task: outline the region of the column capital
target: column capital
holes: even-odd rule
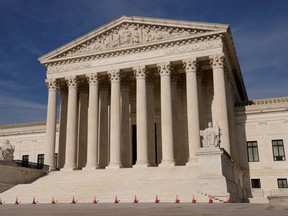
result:
[[[146,66],[144,65],[139,66],[133,67],[134,74],[136,77],[136,79],[146,79],[147,75],[147,73]]]
[[[53,91],[57,90],[57,83],[56,79],[50,78],[48,79],[46,79],[45,82],[49,91],[51,90],[55,90]]]
[[[111,82],[120,82],[121,77],[120,76],[120,70],[118,69],[114,69],[116,70],[112,70],[107,72],[109,76]]]
[[[157,64],[157,67],[160,74],[160,76],[170,76],[172,67],[170,62],[165,62]]]
[[[69,88],[77,88],[78,82],[78,81],[76,76],[67,76],[69,77],[65,77],[66,82]]]
[[[187,58],[189,59],[184,59],[182,60],[184,68],[186,73],[195,72],[196,74],[198,67],[198,63],[196,58]]]
[[[223,67],[224,67],[225,60],[225,56],[222,52],[221,54],[217,54],[212,56],[209,56],[209,60],[210,60],[209,64],[210,64],[212,68]]]
[[[94,85],[98,85],[99,76],[98,73],[89,73],[91,74],[86,74],[86,77],[89,84],[89,86]]]

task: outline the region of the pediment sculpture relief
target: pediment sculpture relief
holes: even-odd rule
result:
[[[13,160],[13,154],[15,150],[15,147],[10,144],[9,140],[4,140],[0,145],[0,161],[7,161],[12,162]]]
[[[157,26],[144,25],[134,24],[128,24],[126,23],[96,37],[72,49],[58,57],[72,56],[83,53],[95,52],[100,51],[132,45],[143,43],[153,42],[168,39],[197,34],[204,32],[208,30],[197,30],[180,28]]]

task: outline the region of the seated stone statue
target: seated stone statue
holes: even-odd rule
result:
[[[13,161],[13,155],[15,148],[15,147],[10,144],[9,140],[4,140],[0,145],[0,161]]]
[[[200,134],[203,138],[202,142],[203,146],[203,148],[219,147],[220,145],[220,130],[218,126],[216,126],[212,127],[212,123],[210,121],[208,124],[208,128],[205,129],[200,131]]]

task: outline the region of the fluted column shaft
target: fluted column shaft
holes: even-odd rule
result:
[[[200,129],[199,114],[199,110],[197,80],[197,60],[195,59],[187,59],[183,61],[186,74],[186,80],[187,102],[187,107],[188,129],[188,135],[189,157],[188,164],[192,164],[196,162],[197,162],[196,153],[195,155],[196,151],[200,148]]]
[[[210,63],[212,67],[213,71],[213,76],[214,94],[213,105],[214,103],[214,108],[212,116],[213,116],[213,125],[218,124],[220,128],[221,132],[221,136],[220,141],[221,139],[220,147],[223,148],[230,154],[230,146],[229,131],[228,116],[227,101],[226,94],[225,81],[224,66],[225,58],[224,54],[220,54],[218,55],[210,56]]]
[[[57,103],[57,89],[56,80],[54,79],[47,79],[46,82],[48,89],[48,97],[47,116],[47,120],[46,139],[46,143],[45,160],[45,164],[49,165],[49,170],[54,170],[55,168],[54,156],[55,152],[56,131],[56,123]]]
[[[77,148],[77,80],[76,76],[71,76],[66,78],[67,83],[68,87],[68,101],[67,120],[66,141],[66,152],[64,169],[74,169],[76,168]]]
[[[161,85],[161,118],[162,140],[162,160],[160,165],[174,165],[175,161],[174,162],[173,143],[173,132],[172,107],[171,86],[171,81],[170,76],[171,72],[170,63],[163,63],[157,65],[158,69],[160,73]]]
[[[120,150],[121,146],[120,125],[121,118],[120,117],[120,71],[118,70],[112,70],[114,71],[109,71],[108,74],[110,78],[111,84],[111,100],[110,121],[110,160],[108,168],[119,168],[122,166],[121,161],[121,154]]]
[[[85,167],[87,169],[94,169],[98,168],[99,163],[98,160],[98,75],[99,74],[95,73],[93,74],[89,74],[88,73],[87,78],[89,85],[89,95],[88,116],[88,128],[87,147],[87,163]]]
[[[147,117],[147,107],[146,86],[146,74],[147,76],[146,67],[144,66],[134,67],[133,69],[135,73],[136,79],[136,113],[137,135],[137,159],[135,167],[136,166],[148,166],[148,150]]]

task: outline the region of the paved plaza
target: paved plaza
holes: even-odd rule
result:
[[[239,216],[250,216],[248,215],[259,216],[288,215],[288,207],[272,207],[266,204],[246,204],[242,203],[230,204],[201,204],[181,203],[177,204],[173,203],[162,203],[158,204],[152,203],[142,203],[136,204],[130,203],[108,204],[110,203],[84,204],[76,203],[78,204],[39,204],[35,205],[29,204],[22,204],[18,205],[10,204],[5,204],[0,206],[0,215],[11,216],[17,215],[26,216],[36,215],[55,216],[76,216],[80,215],[85,216],[99,215],[103,216],[114,215],[122,215],[129,216],[135,215],[139,216],[144,215],[173,215],[206,216],[210,215],[217,216],[224,216],[228,215]]]

